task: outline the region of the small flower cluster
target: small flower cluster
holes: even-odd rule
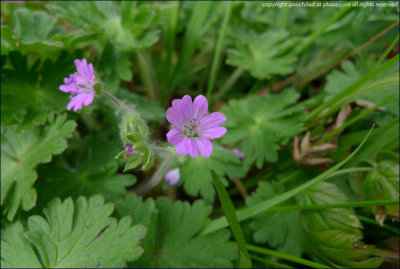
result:
[[[212,144],[210,140],[222,137],[227,132],[226,128],[219,126],[226,121],[225,115],[219,112],[208,113],[208,103],[206,98],[202,95],[197,96],[193,101],[189,95],[185,95],[182,99],[176,99],[172,101],[172,107],[168,108],[166,115],[167,119],[174,127],[167,133],[167,139],[169,143],[176,146],[175,150],[179,154],[184,155],[188,154],[193,158],[197,158],[200,154],[206,158],[210,158],[213,148]],[[90,105],[93,101],[95,93],[94,88],[94,84],[95,76],[92,64],[88,64],[86,59],[76,59],[74,62],[76,66],[77,72],[64,79],[65,84],[60,86],[59,89],[64,92],[70,93],[74,96],[67,106],[68,111],[74,108],[74,111],[81,109],[83,105]],[[125,145],[126,155],[132,155],[136,153],[131,146]],[[243,154],[234,148],[234,153],[241,159]]]

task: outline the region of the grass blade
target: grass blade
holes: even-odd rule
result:
[[[251,245],[247,245],[248,250],[251,251],[263,254],[270,256],[273,256],[300,264],[314,268],[331,268],[331,267],[324,265],[311,261],[294,256],[284,253],[264,248],[256,246]]]
[[[235,209],[231,200],[228,193],[217,175],[214,170],[211,170],[211,174],[221,203],[221,205],[224,211],[228,222],[234,236],[238,244],[240,249],[239,262],[239,268],[248,268],[252,265],[250,257],[247,250],[244,236],[238,220],[237,218]]]
[[[223,46],[223,44],[225,37],[227,27],[232,11],[232,2],[227,2],[226,13],[225,13],[223,22],[222,27],[219,32],[218,38],[215,51],[211,69],[210,76],[208,83],[207,92],[206,96],[209,101],[211,97],[211,96],[218,70],[218,65],[220,58]]]
[[[361,201],[353,202],[338,204],[326,204],[318,205],[320,204],[312,205],[299,205],[281,206],[273,207],[266,210],[268,211],[280,211],[303,210],[318,210],[334,208],[351,208],[366,207],[379,206],[398,205],[400,201],[392,200],[375,200],[373,201]]]

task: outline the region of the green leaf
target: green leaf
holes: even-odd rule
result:
[[[398,79],[398,75],[399,69],[398,65],[393,66],[385,75],[392,74],[397,78],[392,80],[385,76],[381,76],[367,84],[362,88],[374,87],[372,91],[366,91],[352,98],[351,101],[356,100],[361,100],[368,101],[374,104],[377,104],[398,93],[397,89],[399,84]],[[329,94],[328,98],[338,93],[342,90],[350,86],[363,77],[366,73],[366,71],[359,67],[349,61],[345,61],[340,65],[343,71],[333,70],[327,77],[327,83],[324,90]],[[398,114],[399,108],[397,100],[395,100],[384,106],[384,107],[394,114]],[[380,84],[375,85],[376,83]]]
[[[275,248],[279,251],[299,257],[300,257],[304,249],[304,243],[303,245],[304,236],[300,219],[300,215],[298,211],[289,211],[287,212],[265,212],[253,218],[250,226],[254,232],[253,235],[254,241],[258,243],[268,243],[271,247]],[[250,207],[266,200],[271,199],[277,195],[283,193],[286,189],[279,183],[274,181],[272,182],[260,182],[256,192],[246,199],[246,204]],[[293,205],[294,203],[293,199],[289,199],[280,205]]]
[[[78,28],[89,32],[102,34],[103,38],[113,43],[117,48],[125,50],[130,50],[138,48],[148,47],[154,44],[158,40],[159,30],[152,29],[154,17],[154,11],[149,7],[137,8],[134,2],[119,4],[115,2],[83,2],[71,4],[69,1],[63,2],[53,2],[48,5],[48,9],[62,18],[66,20]]]
[[[390,160],[383,160],[374,164],[373,170],[366,175],[364,182],[364,191],[365,195],[368,200],[399,200],[399,166],[398,162],[394,162]],[[385,206],[385,213],[399,220],[399,205],[395,205],[393,206]],[[374,213],[376,213],[376,207],[374,207]]]
[[[51,198],[56,197],[65,198],[69,196],[75,198],[81,195],[89,196],[100,193],[109,201],[115,201],[123,198],[126,193],[126,188],[132,185],[136,182],[136,177],[130,174],[118,174],[118,164],[113,158],[120,148],[120,140],[114,140],[110,141],[100,134],[85,137],[80,143],[76,143],[71,147],[61,156],[56,158],[49,164],[43,165],[39,167],[38,172],[39,176],[45,180],[36,183],[41,202],[43,202],[43,197],[47,197]]]
[[[302,211],[301,216],[309,253],[317,256],[324,261],[336,267],[367,268],[375,268],[382,262],[382,258],[372,257],[374,247],[366,245],[360,241],[362,238],[361,225],[352,208],[333,208],[322,210],[312,210]],[[306,191],[302,199],[302,204],[307,205],[315,205],[344,203],[348,201],[345,196],[337,186],[331,183],[324,182],[320,182]]]
[[[143,249],[139,245],[139,240],[143,238],[146,233],[146,228],[142,225],[132,225],[131,217],[124,217],[118,223],[116,219],[110,217],[113,211],[113,205],[109,203],[105,205],[103,196],[97,195],[88,199],[81,197],[74,203],[71,198],[65,200],[55,199],[43,210],[45,218],[37,215],[29,217],[27,232],[19,222],[10,225],[4,232],[4,236],[1,245],[1,268],[15,268],[30,267],[43,268],[77,268],[90,267],[114,268],[122,267],[128,261],[136,260],[143,253]]]
[[[117,89],[119,85],[121,80],[126,81],[132,80],[132,72],[130,62],[128,58],[127,54],[122,52],[113,45],[112,43],[108,42],[105,46],[101,55],[97,71],[101,74],[107,76],[107,79],[103,81],[105,81],[107,90],[114,92],[113,89]]]
[[[189,203],[179,201],[173,202],[164,197],[155,202],[150,198],[144,203],[141,198],[134,195],[128,195],[125,200],[117,203],[116,208],[120,216],[131,215],[134,223],[148,225],[148,233],[142,244],[145,251],[142,257],[138,260],[129,264],[129,268],[205,268],[232,268],[232,260],[236,258],[237,252],[236,244],[227,241],[230,236],[228,231],[224,230],[204,236],[197,235],[209,222],[208,217],[211,212],[211,207],[198,200],[191,205]]]
[[[31,130],[18,134],[15,132],[15,128],[7,128],[2,131],[1,138],[2,155],[1,162],[2,171],[1,176],[1,203],[3,207],[3,214],[7,213],[7,219],[12,220],[21,203],[24,210],[29,210],[35,205],[36,197],[36,191],[32,186],[37,177],[34,168],[36,164],[43,163],[51,161],[52,155],[62,153],[67,145],[66,138],[68,138],[74,130],[76,125],[74,121],[66,121],[66,115],[61,115],[56,118],[50,118],[48,125],[44,127],[36,127]]]
[[[211,176],[209,172],[212,168],[220,178],[224,186],[228,186],[228,182],[225,176],[232,178],[246,175],[241,167],[241,162],[239,158],[229,150],[223,148],[215,143],[214,144],[213,152],[210,158],[205,158],[201,156],[197,158],[187,158],[183,165],[181,167],[181,178],[180,182],[183,182],[186,193],[195,197],[200,194],[207,203],[213,203],[215,195],[215,191],[213,185]]]
[[[2,38],[1,41],[2,48],[1,49],[1,54],[8,54],[11,50],[16,50],[24,53],[29,52],[34,52],[38,53],[45,58],[53,53],[59,52],[64,45],[61,39],[62,39],[60,35],[54,35],[55,31],[54,30],[56,25],[57,19],[53,16],[48,15],[46,12],[38,10],[34,11],[31,11],[26,8],[19,8],[14,12],[15,20],[15,26],[14,31],[8,26],[2,26],[1,31]]]
[[[240,250],[238,265],[239,268],[252,268],[252,263],[249,254],[246,247],[246,243],[243,232],[237,219],[236,212],[228,193],[217,175],[214,170],[211,170],[211,173],[215,187],[217,191],[221,204],[226,216],[228,222],[234,236],[239,246]]]
[[[49,15],[43,11],[30,11],[25,8],[20,8],[14,13],[16,21],[15,28],[15,33],[19,36],[23,36],[25,41],[30,42],[34,42],[46,40],[49,35],[51,31],[55,26],[57,19],[54,17]]]
[[[67,94],[59,90],[59,86],[63,84],[63,78],[68,76],[74,70],[73,59],[64,52],[60,56],[55,62],[48,60],[44,61],[42,67],[38,68],[41,64],[39,60],[35,62],[32,66],[28,66],[27,57],[22,55],[18,52],[11,52],[8,57],[14,69],[6,68],[2,69],[1,78],[1,121],[3,126],[8,126],[18,124],[18,130],[29,129],[38,124],[44,123],[48,116],[49,112],[60,112],[65,109],[69,99]]]
[[[292,66],[297,58],[286,51],[296,44],[292,40],[288,39],[289,34],[285,31],[267,31],[261,34],[254,33],[248,30],[243,30],[237,34],[236,48],[232,49],[228,49],[228,57],[226,61],[227,64],[233,66],[240,67],[246,70],[249,70],[252,76],[259,79],[265,79],[277,74],[284,75],[291,73],[293,70]]]
[[[226,144],[241,143],[238,148],[245,154],[244,161],[244,166],[249,167],[254,163],[260,169],[266,160],[273,162],[277,160],[277,151],[279,148],[279,144],[283,139],[287,139],[294,136],[302,130],[302,116],[304,115],[301,107],[296,113],[286,113],[291,110],[286,110],[290,105],[294,104],[299,97],[299,94],[292,90],[287,90],[279,94],[270,94],[261,96],[250,96],[244,99],[238,100],[230,100],[229,105],[221,111],[226,115],[227,119],[224,125],[228,128],[226,135],[222,138],[222,142]]]

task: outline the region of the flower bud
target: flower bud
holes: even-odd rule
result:
[[[237,148],[233,148],[235,149],[232,149],[232,151],[235,155],[241,159],[243,159],[245,156],[246,155]]]
[[[180,178],[180,172],[179,168],[174,168],[176,169],[169,170],[165,175],[165,181],[169,183],[171,185],[175,185],[179,182]]]
[[[145,139],[148,138],[149,132],[148,126],[146,124],[139,116],[138,114],[134,113],[124,116],[121,126],[120,133],[121,138],[125,144],[128,144],[128,141],[126,139],[126,135],[129,134],[137,134],[141,136]]]

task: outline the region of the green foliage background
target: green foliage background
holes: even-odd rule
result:
[[[92,1],[1,2],[1,268],[151,267],[156,268],[243,267],[251,265],[256,268],[329,267],[376,268],[398,267],[399,213],[399,2],[389,1],[387,7],[351,7],[355,2],[342,2],[343,8],[265,7],[262,2]],[[226,135],[214,141],[211,158],[176,157],[167,146],[166,134],[170,128],[164,114],[172,100],[186,94],[207,96],[210,111],[220,111],[226,115]],[[102,80],[103,89],[120,100],[117,105],[110,103],[106,93],[95,97],[94,103],[77,112],[66,111],[69,96],[58,89],[64,78],[75,71],[73,60],[83,58],[94,64],[97,79]],[[308,182],[344,159],[359,145],[374,123],[374,129],[358,153],[341,168],[319,183],[303,189],[274,207],[258,212],[259,206]],[[181,180],[173,188],[163,181],[141,197],[139,188],[165,167],[180,168]],[[231,220],[235,209],[241,225],[232,228],[244,234],[238,245],[223,218],[225,214]],[[123,148],[124,143],[132,143],[140,154],[126,159]],[[210,170],[215,170],[219,189],[215,190]],[[231,151],[238,148],[245,155],[242,160]],[[138,116],[123,117],[127,111],[136,111]],[[229,204],[224,198],[232,202],[228,213],[221,205]],[[240,209],[255,212],[242,217]],[[222,185],[230,195],[221,196]],[[268,1],[269,5],[291,3]],[[243,264],[243,252],[250,263]]]

